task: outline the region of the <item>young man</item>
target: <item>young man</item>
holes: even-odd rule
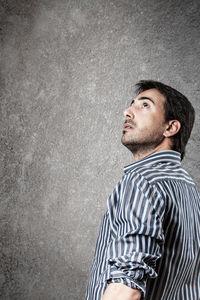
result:
[[[124,168],[125,174],[117,185],[107,202],[108,208],[103,219],[97,243],[86,296],[86,300],[137,300],[141,299],[152,300],[200,300],[200,196],[191,177],[182,167],[180,162],[183,158],[185,153],[185,147],[190,136],[194,121],[194,110],[187,98],[174,89],[162,83],[154,81],[140,81],[137,85],[137,95],[129,107],[124,111],[125,121],[123,129],[122,142],[133,154],[135,162]]]

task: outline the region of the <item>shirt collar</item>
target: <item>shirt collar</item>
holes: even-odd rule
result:
[[[161,151],[155,152],[147,156],[140,160],[128,165],[124,167],[124,172],[126,173],[136,168],[136,167],[140,167],[150,165],[152,165],[156,163],[171,162],[175,164],[180,164],[181,162],[181,154],[178,152],[171,150],[165,150]]]

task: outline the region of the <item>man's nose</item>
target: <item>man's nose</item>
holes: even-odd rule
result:
[[[132,108],[130,107],[128,107],[128,108],[124,110],[124,116],[127,120],[127,118],[133,119],[134,117],[134,113]]]

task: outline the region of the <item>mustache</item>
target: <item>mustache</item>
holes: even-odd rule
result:
[[[133,120],[127,119],[129,120],[125,120],[124,124],[129,123],[131,125],[135,126],[136,124]]]

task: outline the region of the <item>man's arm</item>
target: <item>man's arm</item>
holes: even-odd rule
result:
[[[133,289],[121,283],[110,283],[109,285],[108,283],[107,289],[106,289],[102,298],[102,300],[140,300],[141,298],[141,293],[139,290],[135,289]]]
[[[129,177],[129,181],[124,190],[120,192],[121,197],[119,202],[113,204],[114,198],[109,198],[108,205],[111,211],[110,225],[113,231],[113,237],[110,242],[107,251],[107,267],[103,278],[109,285],[105,291],[102,300],[125,300],[124,295],[125,287],[128,294],[127,300],[141,299],[145,295],[147,279],[157,277],[156,268],[156,262],[161,257],[162,251],[161,247],[164,242],[164,234],[162,226],[162,222],[164,217],[165,205],[163,194],[161,194],[158,186],[152,185],[141,175],[136,172]],[[112,210],[114,204],[116,205],[114,213]],[[121,282],[121,285],[114,285]],[[117,293],[116,287],[119,289]],[[119,294],[122,295],[119,299]]]

